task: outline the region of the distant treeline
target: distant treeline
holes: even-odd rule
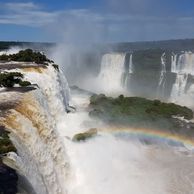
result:
[[[153,50],[158,49],[176,52],[185,51],[194,51],[194,39],[182,39],[178,40],[170,40],[158,41],[132,42],[127,42],[119,43],[109,44],[104,47],[105,51],[106,52],[107,50],[119,52],[125,52],[139,50]]]
[[[194,51],[194,39],[180,39],[178,40],[174,40],[154,41],[148,41],[142,42],[144,41],[134,42],[128,42],[108,44],[96,45],[98,49],[99,47],[105,52],[110,50],[113,51],[122,52],[126,52],[136,50],[140,50],[159,49],[171,51]],[[5,50],[13,46],[18,46],[35,49],[45,49],[56,45],[56,43],[49,43],[27,42],[7,41],[0,41],[0,50]]]
[[[44,49],[55,45],[55,43],[41,43],[35,42],[37,43],[33,42],[26,42],[10,41],[0,41],[0,50],[6,50],[10,48],[10,47],[14,47],[18,46],[19,47],[23,47],[35,49],[39,50],[40,49],[44,50]]]
[[[25,49],[27,50],[22,50],[15,54],[11,54],[7,55],[6,54],[0,55],[0,61],[10,61],[27,62],[34,62],[38,64],[43,64],[48,65],[48,63],[54,63],[53,61],[48,59],[43,53],[34,51],[31,49]]]

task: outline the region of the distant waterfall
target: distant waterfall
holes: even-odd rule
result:
[[[176,73],[177,59],[177,54],[175,54],[173,53],[171,57],[171,71],[172,73]]]
[[[133,58],[133,54],[129,53],[127,53],[125,57],[125,73],[123,75],[123,80],[122,78],[123,82],[122,80],[123,88],[127,89],[125,90],[128,91],[129,91],[130,86],[129,88],[129,86],[131,78],[131,74],[132,75],[134,71]]]
[[[130,54],[129,65],[129,74],[132,74],[134,70],[132,69],[134,68],[133,65],[133,54]]]
[[[123,76],[125,72],[125,58],[126,54],[124,53],[112,53],[110,54],[105,54],[102,59],[101,65],[101,69],[100,73],[98,77],[98,80],[104,93],[113,93],[122,92],[123,90],[122,81],[123,83]]]
[[[27,179],[34,189],[37,194],[66,194],[67,182],[67,178],[69,174],[69,162],[64,145],[61,138],[60,132],[64,130],[62,123],[66,114],[66,109],[69,102],[69,87],[64,77],[50,65],[46,68],[38,67],[32,68],[14,69],[14,71],[18,71],[24,73],[26,80],[38,85],[38,89],[22,94],[20,94],[21,98],[14,109],[10,110],[9,114],[4,116],[0,121],[1,125],[4,125],[10,132],[11,139],[18,151],[18,155],[9,159],[12,159],[22,175]],[[13,95],[11,92],[5,95]]]
[[[171,101],[172,101],[186,105],[190,106],[191,102],[192,100],[193,102],[194,94],[194,83],[188,83],[189,82],[189,74],[192,78],[194,75],[194,54],[190,52],[185,52],[179,56],[177,62],[175,62],[176,60],[176,56],[172,57],[172,62],[171,71],[174,73],[176,73],[176,80],[173,86],[171,94]],[[187,89],[187,86],[188,84],[190,85]]]
[[[157,94],[158,97],[164,97],[165,86],[166,78],[166,56],[164,52],[161,57],[161,71],[158,85]]]

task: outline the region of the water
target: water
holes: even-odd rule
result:
[[[130,54],[129,65],[129,74],[132,74],[134,71],[133,58],[133,54]]]
[[[105,194],[109,193],[114,194],[142,194],[140,193],[153,194],[157,193],[166,194],[171,194],[188,193],[192,194],[194,190],[194,186],[192,182],[194,179],[194,174],[190,173],[194,167],[193,160],[193,155],[188,157],[179,151],[179,147],[162,147],[155,145],[151,146],[147,146],[141,143],[138,139],[133,141],[124,137],[116,137],[108,132],[114,130],[101,121],[91,119],[88,115],[87,104],[89,103],[87,95],[74,94],[72,97],[78,112],[69,114],[64,121],[67,126],[68,131],[63,131],[64,142],[66,146],[72,169],[72,175],[68,187],[68,193],[71,194]],[[95,126],[99,131],[98,136],[85,142],[76,143],[69,140],[75,134],[87,130]]]
[[[105,54],[102,59],[101,65],[101,69],[100,74],[99,74],[97,79],[99,84],[101,85],[101,91],[107,94],[112,94],[122,92],[124,91],[123,86],[123,81],[122,79],[125,72],[125,58],[126,54],[122,53],[113,53],[109,54]]]
[[[89,116],[89,95],[78,92],[76,92],[70,97],[68,84],[64,76],[59,73],[51,66],[46,69],[38,68],[34,68],[19,70],[25,74],[25,79],[39,86],[36,90],[24,94],[9,92],[0,95],[4,100],[9,99],[17,99],[18,105],[1,121],[11,132],[10,137],[18,151],[18,155],[10,155],[11,159],[21,175],[25,177],[37,194],[143,194],[194,194],[194,175],[193,171],[194,167],[194,155],[186,149],[182,152],[179,147],[173,146],[146,145],[141,143],[138,139],[132,140],[120,137],[119,138],[112,134],[113,128],[100,120],[94,119]],[[125,54],[119,54],[115,53],[105,55],[102,60],[101,71],[98,77],[98,81],[102,84],[102,89],[107,92],[112,93],[123,90],[122,81],[122,77],[125,70]],[[75,142],[71,141],[72,137],[76,134],[91,128],[97,128],[99,132],[96,137],[85,142]],[[192,61],[190,54],[178,60],[177,75],[185,75],[178,71],[184,72],[187,67],[192,70],[192,62],[188,63],[182,61]],[[166,70],[164,56],[160,60],[162,66],[160,80],[164,80]],[[185,83],[187,78],[180,76],[177,82],[176,92],[180,90],[180,83]],[[76,108],[76,112],[67,114],[66,111],[69,103],[73,104]],[[129,72],[132,71],[132,55],[129,64]],[[186,86],[181,85],[181,92]]]
[[[190,52],[186,52],[177,57],[177,55],[174,55],[172,62],[171,71],[174,73],[176,73],[176,80],[173,86],[171,94],[171,98],[170,100],[177,103],[191,107],[193,107],[194,89],[194,85],[193,82],[187,90],[188,78],[189,75],[194,76],[194,54]],[[177,60],[178,57],[178,62]]]
[[[177,59],[177,54],[175,54],[173,53],[171,57],[171,72],[176,73]]]
[[[5,125],[9,130],[11,132],[10,137],[17,149],[18,153],[18,157],[15,158],[15,162],[20,174],[27,178],[28,182],[32,185],[36,193],[47,194],[66,194],[70,166],[65,147],[58,131],[64,130],[63,126],[60,125],[66,115],[66,109],[69,103],[69,90],[68,85],[64,77],[59,74],[51,65],[47,68],[45,69],[41,68],[19,69],[13,71],[22,71],[25,75],[25,79],[39,86],[37,89],[27,93],[22,94],[19,101],[14,109],[10,111],[10,114],[1,120],[1,124]],[[11,92],[6,95],[14,96],[15,94]]]
[[[163,97],[166,95],[164,94],[165,90],[166,76],[166,55],[164,52],[163,55],[161,57],[161,70],[158,86],[157,91],[158,97],[162,98]]]

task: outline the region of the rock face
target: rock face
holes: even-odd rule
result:
[[[0,193],[3,194],[16,194],[17,192],[17,185],[18,177],[15,170],[12,169],[5,165],[0,162]]]
[[[18,177],[16,171],[2,163],[1,158],[0,159],[0,194],[16,194],[17,192],[17,187]],[[16,150],[11,141],[9,138],[8,134],[5,130],[4,127],[0,126],[0,156],[1,154],[3,155],[9,152],[16,152]]]

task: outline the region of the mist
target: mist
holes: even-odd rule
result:
[[[84,94],[74,93],[72,101],[77,110],[76,113],[70,113],[60,125],[67,130],[65,130],[60,132],[62,137],[66,137],[65,144],[69,158],[70,158],[72,171],[68,184],[68,192],[71,194],[92,194],[90,193],[97,194],[101,193],[104,194],[110,193],[115,194],[124,194],[128,193],[139,194],[143,193],[148,194],[153,194],[157,193],[161,194],[184,193],[192,193],[193,187],[192,181],[194,177],[192,173],[193,163],[193,158],[192,154],[188,157],[189,151],[188,153],[184,147],[169,146],[164,144],[157,144],[156,138],[154,144],[147,145],[143,143],[138,138],[133,138],[132,136],[119,132],[120,137],[110,133],[110,131],[115,130],[105,122],[89,117],[87,110],[87,105],[89,102],[88,96]],[[99,131],[97,136],[87,141],[75,142],[70,141],[75,134],[86,131],[89,128],[93,128],[94,126]]]
[[[108,51],[104,48],[109,43],[127,42],[172,39],[193,37],[194,29],[192,24],[193,22],[193,15],[189,12],[181,12],[179,7],[174,0],[169,5],[167,1],[156,0],[158,1],[148,0],[124,0],[120,1],[110,0],[100,1],[98,5],[94,2],[91,3],[91,7],[74,8],[60,11],[51,24],[44,26],[44,28],[57,43],[57,46],[50,51],[48,55],[58,63],[68,79],[70,85],[77,85],[86,89],[96,88],[95,92],[105,83],[97,83],[95,79],[100,73],[101,64],[104,54]]]

